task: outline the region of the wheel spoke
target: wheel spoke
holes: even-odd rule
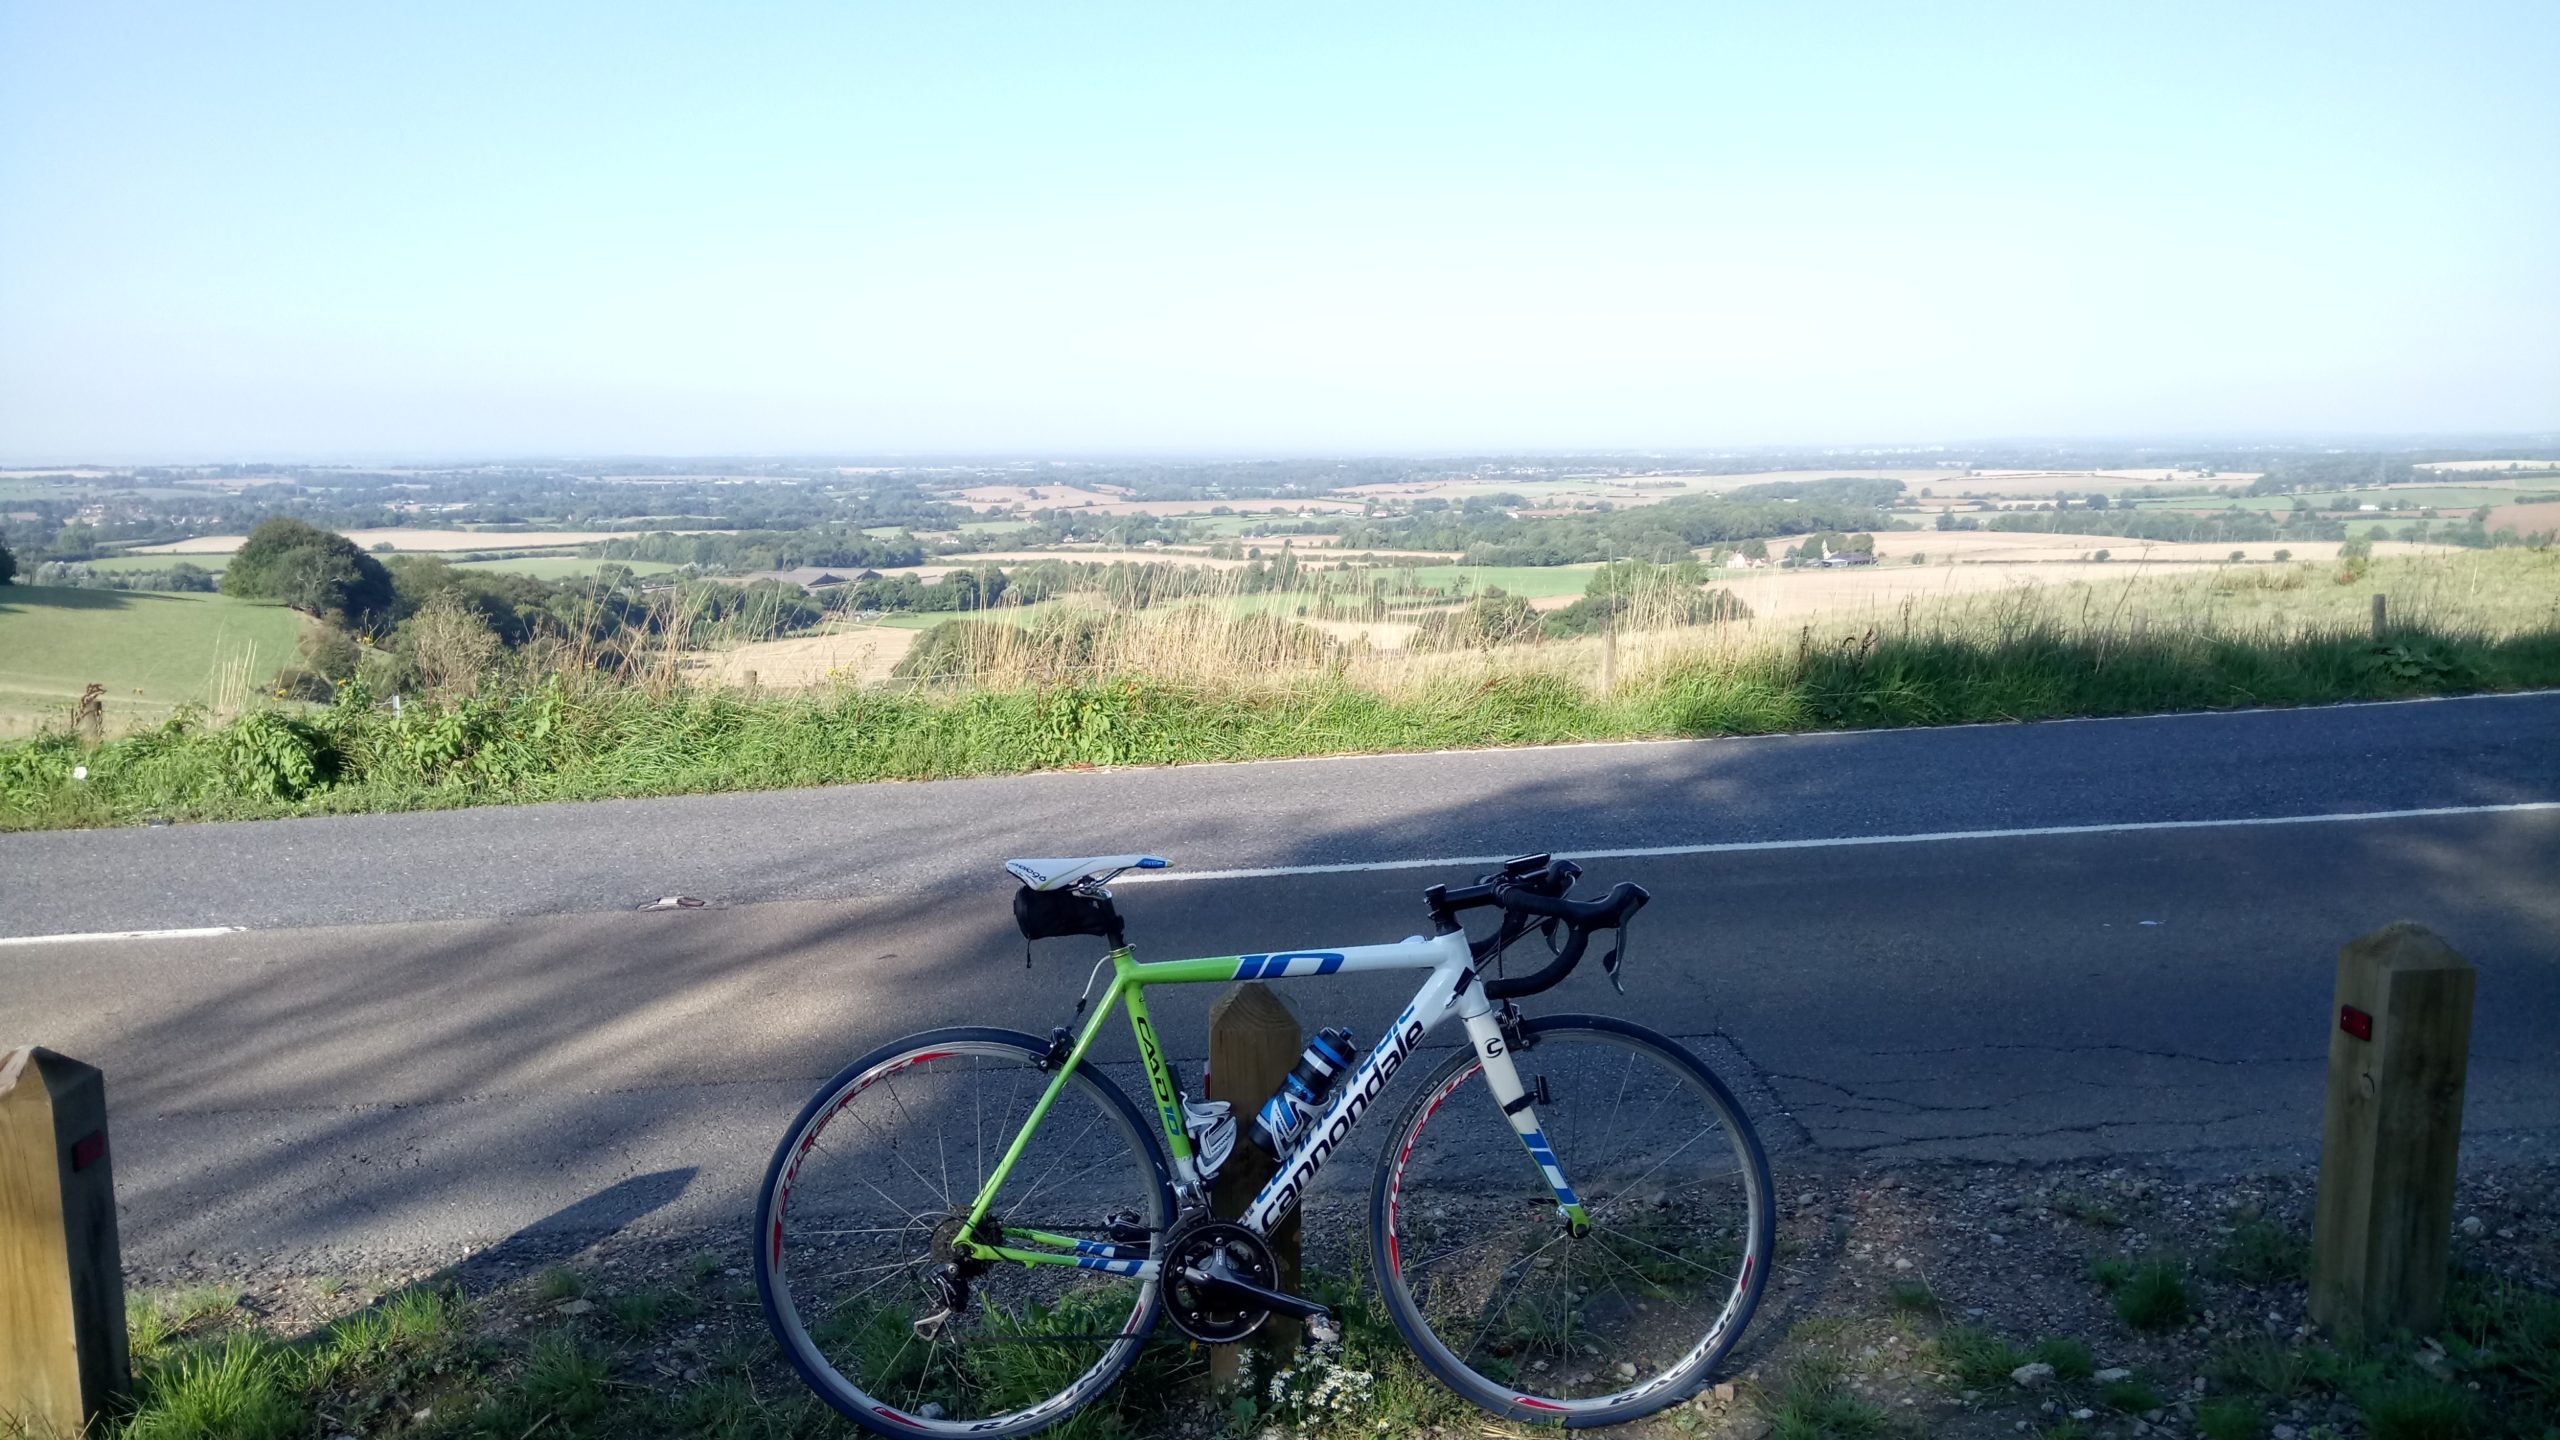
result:
[[[852,1417],[929,1414],[973,1424],[998,1421],[1055,1400],[1091,1398],[1133,1357],[1157,1304],[1157,1284],[1065,1266],[995,1262],[966,1272],[967,1305],[923,1335],[913,1325],[948,1301],[944,1261],[1001,1148],[1012,1142],[1032,1108],[1021,1081],[1035,1057],[1015,1046],[934,1044],[930,1059],[890,1051],[865,1062],[881,1079],[860,1091],[836,1090],[786,1142],[794,1184],[786,1196],[771,1191],[785,1167],[779,1160],[763,1207],[781,1228],[778,1252],[758,1272],[769,1302],[792,1319],[776,1328],[822,1397]],[[1153,1231],[1168,1222],[1167,1200],[1147,1135],[1125,1098],[1116,1101],[1100,1076],[1071,1075],[1024,1150],[1012,1206],[998,1195],[989,1218],[1006,1227],[1070,1232],[1093,1229],[1110,1211],[1128,1209]]]
[[[1630,1418],[1681,1398],[1716,1363],[1741,1327],[1732,1318],[1755,1294],[1741,1275],[1765,1275],[1770,1239],[1764,1172],[1746,1122],[1693,1056],[1602,1022],[1533,1022],[1536,1070],[1557,1099],[1539,1115],[1547,1139],[1584,1201],[1591,1228],[1572,1236],[1558,1220],[1544,1177],[1517,1167],[1518,1142],[1498,1108],[1431,1104],[1466,1062],[1455,1062],[1414,1101],[1400,1134],[1389,1137],[1380,1183],[1397,1196],[1378,1253],[1386,1299],[1427,1365],[1464,1394],[1507,1414],[1522,1393],[1602,1424]]]

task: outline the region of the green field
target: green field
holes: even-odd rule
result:
[[[88,682],[103,684],[110,731],[156,722],[182,703],[212,699],[222,667],[239,668],[251,685],[262,685],[295,656],[296,640],[308,621],[292,610],[210,594],[166,594],[9,585],[0,587],[0,736],[23,735],[45,719],[61,718]]]
[[[2350,510],[2362,504],[2385,506],[2404,504],[2414,509],[2467,510],[2481,506],[2514,503],[2523,490],[2538,488],[2528,484],[2524,486],[2438,486],[2416,485],[2328,492],[2306,492],[2300,495],[2228,496],[2193,496],[2125,501],[2142,509],[2215,511],[2232,508],[2271,512],[2290,511],[2298,498],[2321,510]]]
[[[204,556],[164,555],[107,557],[85,562],[92,570],[102,573],[125,573],[145,571],[167,571],[182,561],[214,574],[221,573],[230,557],[225,554]]]
[[[1462,588],[1472,594],[1490,586],[1502,588],[1508,594],[1530,598],[1583,594],[1598,566],[1590,564],[1555,566],[1475,566],[1439,564],[1412,568],[1413,585],[1424,588]],[[1399,583],[1406,572],[1397,568],[1386,572]]]
[[[453,562],[455,568],[499,570],[526,575],[549,581],[592,576],[598,567],[605,564],[622,565],[643,576],[665,573],[681,568],[671,563],[643,561],[613,561],[583,556],[528,556]]]

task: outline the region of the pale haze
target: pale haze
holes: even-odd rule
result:
[[[1891,442],[1994,436],[2513,432],[2560,424],[2560,6],[1052,6],[76,5],[0,2],[0,458],[22,461],[679,453],[1281,452]]]

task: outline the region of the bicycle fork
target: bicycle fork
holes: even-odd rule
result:
[[[1578,1238],[1590,1232],[1590,1221],[1559,1160],[1544,1136],[1535,1105],[1552,1101],[1540,1076],[1534,1089],[1522,1081],[1513,1053],[1521,1031],[1507,1022],[1517,1018],[1507,1005],[1498,1013],[1477,985],[1460,999],[1460,1017],[1481,1064],[1483,1075],[1495,1101],[1539,1168],[1556,1199],[1558,1217],[1569,1235]]]

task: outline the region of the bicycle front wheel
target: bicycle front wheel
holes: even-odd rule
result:
[[[1740,1335],[1765,1283],[1774,1241],[1770,1186],[1761,1145],[1727,1088],[1691,1052],[1652,1030],[1603,1016],[1560,1016],[1526,1021],[1514,1063],[1534,1098],[1541,1136],[1583,1208],[1589,1228],[1570,1234],[1545,1171],[1488,1094],[1458,1095],[1482,1069],[1471,1048],[1437,1071],[1390,1136],[1373,1195],[1374,1259],[1387,1308],[1422,1362],[1457,1392],[1499,1415],[1576,1426],[1613,1424],[1655,1411],[1695,1393]]]
[[[1134,1361],[1161,1308],[1159,1283],[1125,1272],[1156,1250],[1174,1210],[1160,1143],[1127,1096],[1090,1065],[1073,1071],[1008,1174],[979,1233],[1025,1251],[1068,1251],[1067,1263],[990,1262],[966,1267],[967,1305],[945,1316],[952,1294],[946,1267],[975,1200],[1056,1075],[1042,1065],[1048,1046],[1016,1032],[971,1028],[912,1035],[861,1058],[821,1089],[787,1132],[770,1165],[758,1207],[755,1273],[768,1321],[796,1370],[834,1409],[874,1432],[899,1436],[1024,1434],[1055,1422],[1101,1393]]]

